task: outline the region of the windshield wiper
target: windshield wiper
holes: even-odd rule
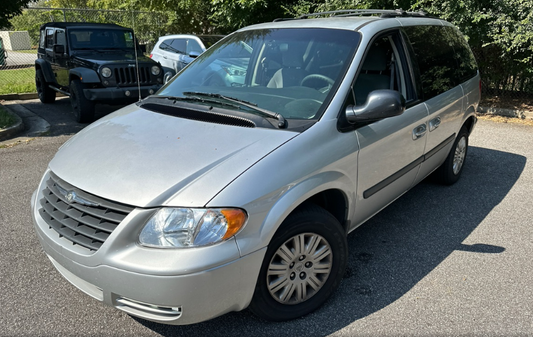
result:
[[[165,99],[173,101],[192,101],[206,103],[214,103],[235,108],[235,109],[239,109],[240,108],[238,105],[225,102],[221,102],[218,100],[207,99],[195,96],[187,97],[168,96],[158,95],[147,96],[147,98]]]
[[[280,114],[258,107],[257,104],[236,98],[230,97],[223,95],[215,93],[193,92],[183,92],[184,95],[204,96],[217,98],[221,99],[241,105],[262,113],[267,116],[278,120],[278,128],[286,128],[287,124],[285,118]]]

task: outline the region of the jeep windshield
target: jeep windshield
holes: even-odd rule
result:
[[[204,101],[198,100],[197,104],[212,105],[218,107],[213,98],[223,101],[220,97],[229,97],[233,99],[248,102],[259,109],[243,109],[248,113],[265,116],[265,111],[281,115],[289,123],[289,128],[315,121],[320,117],[343,78],[358,45],[360,38],[359,33],[347,30],[289,28],[285,29],[251,30],[234,33],[206,51],[162,88],[157,95],[161,96],[190,99],[192,93],[212,98]],[[227,104],[222,107],[231,111],[233,105]]]
[[[134,46],[133,33],[131,30],[123,29],[74,29],[69,31],[69,40],[71,49],[76,50],[133,50]]]

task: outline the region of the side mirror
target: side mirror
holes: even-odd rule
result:
[[[367,100],[363,106],[355,106],[351,105],[347,107],[345,112],[348,122],[353,124],[359,122],[370,122],[400,115],[405,111],[405,98],[397,91],[387,89],[385,90],[376,90],[371,92],[368,96]]]
[[[142,53],[146,53],[147,49],[146,50],[146,45],[139,45],[139,47]]]
[[[65,47],[64,45],[56,44],[54,45],[53,46],[53,52],[56,54],[61,54],[61,55],[65,53]]]
[[[189,57],[194,58],[196,58],[202,53],[197,51],[192,51],[189,53]]]

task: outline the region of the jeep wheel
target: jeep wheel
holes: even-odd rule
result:
[[[347,242],[345,233],[336,218],[324,209],[313,205],[292,214],[287,218],[276,233],[269,245],[261,268],[252,301],[249,309],[256,315],[269,320],[280,321],[298,318],[315,310],[325,302],[339,285],[345,270],[347,262]]]
[[[82,123],[88,123],[94,120],[94,102],[87,99],[86,98],[83,92],[83,84],[77,79],[73,79],[70,84],[70,97],[71,103],[77,122]]]
[[[164,74],[163,83],[165,84],[169,81],[171,80],[174,75],[174,73],[170,71],[168,71]]]
[[[464,127],[463,127],[456,138],[452,148],[445,161],[436,171],[437,179],[442,183],[446,185],[451,185],[458,181],[462,172],[466,158],[468,147],[468,130]]]
[[[56,98],[56,94],[54,90],[50,88],[46,82],[43,74],[41,69],[36,69],[36,77],[35,75],[36,88],[38,95],[39,98],[42,103],[54,103],[54,102]]]

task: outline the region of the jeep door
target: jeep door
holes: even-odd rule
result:
[[[428,113],[424,104],[420,104],[413,86],[413,75],[404,48],[404,42],[401,35],[398,31],[393,31],[377,37],[367,48],[364,60],[360,68],[358,77],[354,83],[353,89],[356,105],[362,105],[371,91],[379,89],[389,89],[398,91],[406,98],[406,109],[401,115],[384,119],[356,128],[356,133],[360,146],[358,159],[357,195],[354,224],[358,224],[364,221],[401,195],[413,185],[423,158],[427,135],[426,121]]]
[[[56,29],[55,34],[55,45],[63,46],[64,53],[54,53],[54,60],[52,68],[54,73],[55,73],[56,79],[59,85],[67,88],[69,84],[68,65],[69,60],[66,39],[66,34],[64,29]]]

